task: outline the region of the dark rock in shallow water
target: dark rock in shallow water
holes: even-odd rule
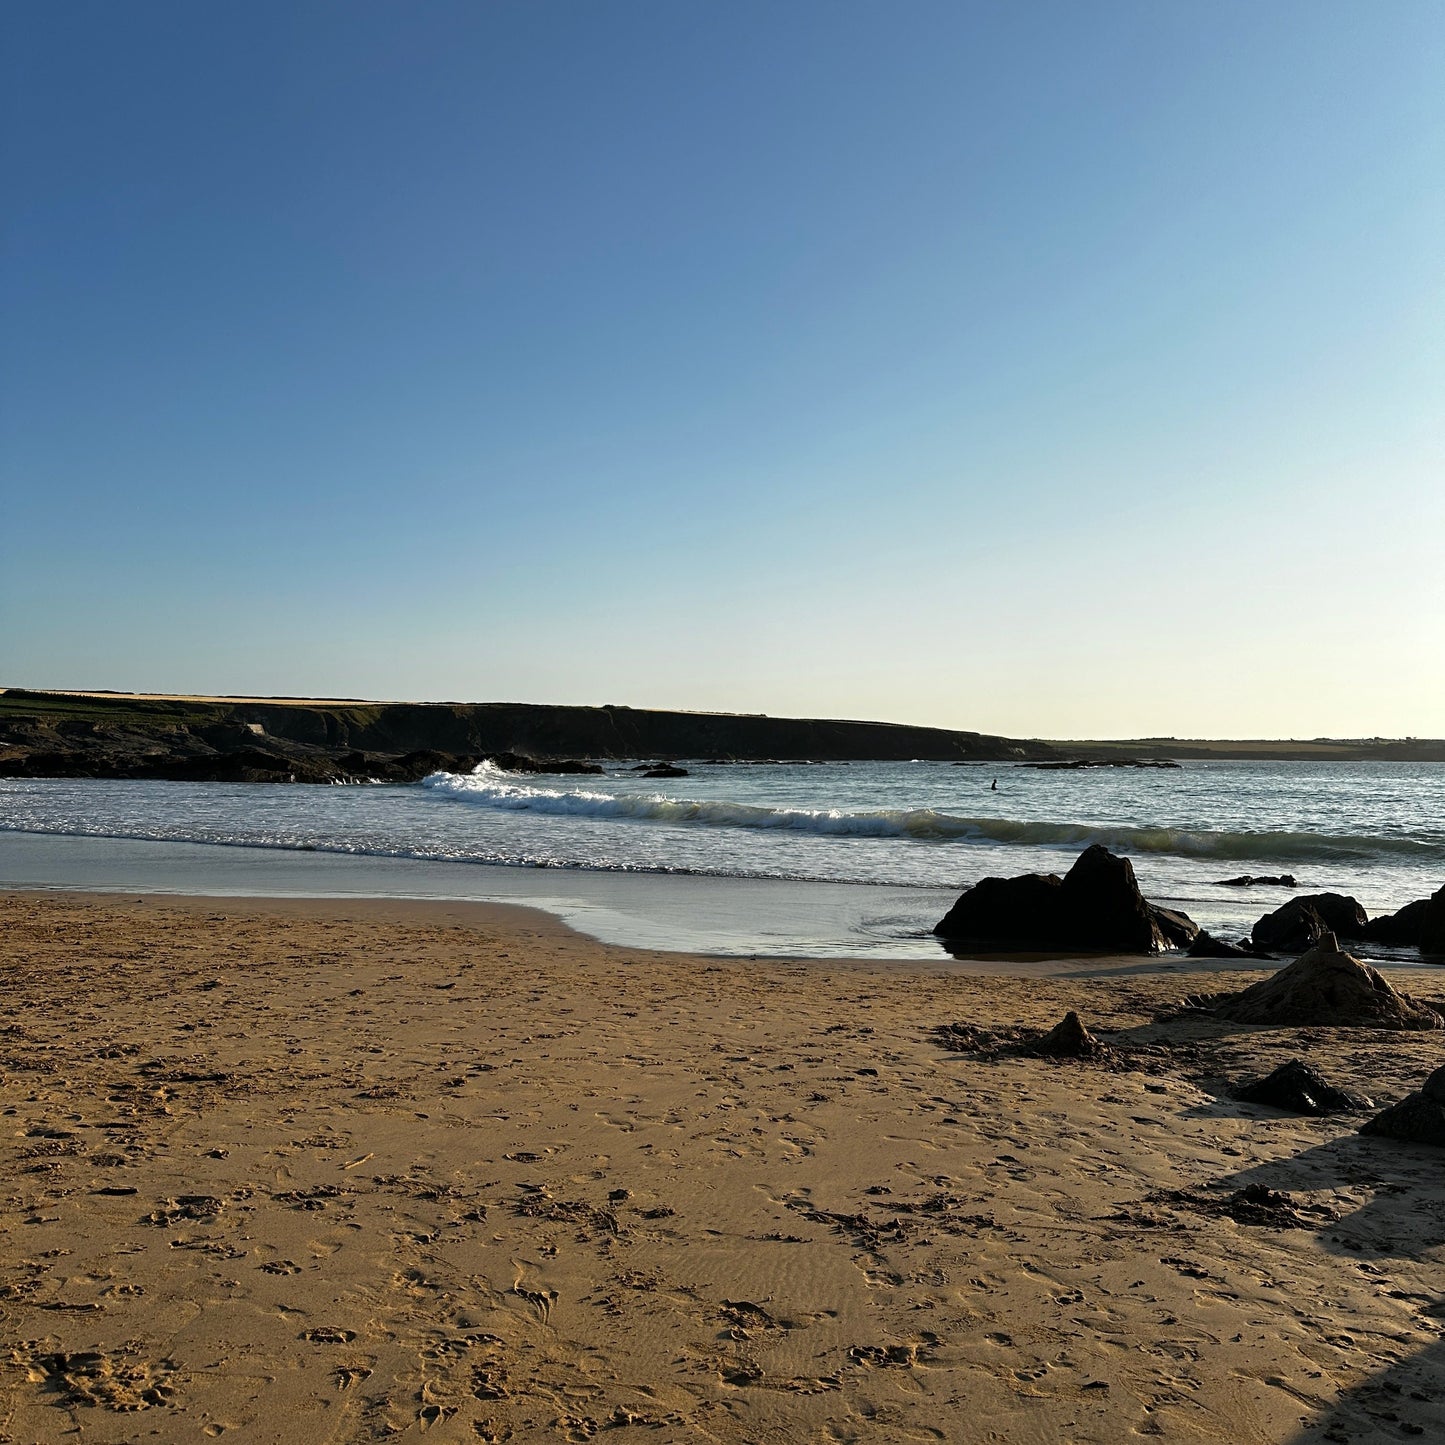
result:
[[[1256,886],[1270,886],[1293,887],[1297,886],[1295,876],[1286,874],[1274,876],[1261,876],[1245,875],[1225,880],[1219,880],[1217,886],[1247,887]]]
[[[1206,931],[1200,930],[1188,949],[1188,957],[1219,958],[1246,958],[1259,956],[1251,950],[1215,937]]]
[[[1332,893],[1298,896],[1255,923],[1252,932],[1253,941],[1258,947],[1285,952],[1298,952],[1310,948],[1327,933],[1333,933],[1339,937],[1362,938],[1369,923],[1364,910],[1354,898]]]
[[[676,778],[689,776],[688,770],[671,764],[664,764],[645,770],[642,775],[645,778]]]
[[[1028,1047],[1028,1052],[1055,1057],[1069,1057],[1074,1058],[1097,1057],[1105,1051],[1105,1046],[1085,1028],[1075,1011],[1069,1011],[1064,1018],[1047,1034]]]
[[[1153,954],[1191,941],[1198,929],[1185,915],[1151,906],[1139,891],[1130,861],[1112,854],[1102,845],[1095,845],[1084,852],[1062,880],[1055,875],[1029,874],[1007,879],[989,878],[966,891],[934,929],[936,935],[955,942],[1033,951],[1055,948]]]
[[[1445,1067],[1441,1067],[1428,1077],[1420,1090],[1366,1122],[1360,1129],[1361,1133],[1438,1146],[1445,1145]]]
[[[1130,952],[1152,953],[1172,945],[1174,928],[1163,927],[1158,912],[1149,905],[1138,888],[1131,861],[1114,855],[1102,845],[1095,845],[1084,851],[1063,879],[1060,892],[1064,923],[1069,933],[1084,947],[1117,948]]]
[[[1187,915],[1179,911],[1147,903],[1154,921],[1165,937],[1169,945],[1176,948],[1187,948],[1199,934],[1200,929]]]
[[[1182,766],[1172,759],[1156,758],[1128,758],[1114,759],[1077,758],[1071,759],[1017,764],[1021,767],[1049,770],[1080,770],[1102,768],[1176,769]]]
[[[511,752],[491,754],[488,760],[504,771],[539,774],[598,775],[605,770],[599,765],[572,759],[540,759]]]
[[[1395,990],[1381,974],[1341,950],[1333,934],[1328,934],[1313,948],[1283,970],[1241,992],[1215,1001],[1215,1013],[1238,1023],[1290,1026],[1316,1025],[1389,1029],[1438,1029],[1445,1026],[1445,1020],[1432,1009]]]
[[[1261,1104],[1294,1113],[1321,1116],[1337,1112],[1345,1112],[1372,1107],[1369,1098],[1358,1098],[1333,1087],[1315,1070],[1302,1060],[1291,1060],[1264,1078],[1236,1089],[1233,1096],[1238,1100]]]
[[[1422,953],[1434,956],[1445,955],[1445,885],[1427,900],[1427,906],[1422,919],[1421,932],[1418,945]]]
[[[1050,947],[1054,941],[1062,880],[1056,875],[1027,874],[1009,878],[985,878],[964,893],[934,929],[934,933],[942,938],[975,941],[1021,948]]]
[[[1411,947],[1419,945],[1430,900],[1422,899],[1407,904],[1393,914],[1381,916],[1370,920],[1363,935],[1367,940],[1389,946]]]

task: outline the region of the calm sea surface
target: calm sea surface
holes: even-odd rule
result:
[[[672,891],[671,899],[736,899],[739,916],[729,926],[726,903],[715,903],[715,951],[919,953],[934,946],[919,939],[949,895],[986,875],[1065,870],[1083,846],[1100,841],[1131,857],[1146,895],[1184,910],[1210,929],[1239,930],[1289,896],[1291,890],[1229,888],[1220,881],[1242,873],[1294,873],[1301,891],[1334,890],[1354,895],[1375,915],[1445,885],[1445,764],[1205,762],[1165,770],[1101,769],[1076,772],[939,764],[709,765],[689,762],[685,779],[646,780],[621,769],[602,777],[523,777],[486,770],[467,776],[438,774],[417,785],[337,787],[44,780],[0,780],[0,883],[137,887],[136,860],[192,857],[205,845],[213,892],[334,892],[304,879],[335,879],[341,857],[400,860],[405,866],[366,869],[364,891],[411,896],[517,897],[520,902],[607,894],[606,877],[637,877],[618,897],[642,898],[641,874],[788,882],[791,889]],[[26,834],[168,843],[170,852],[90,847],[85,877],[70,876],[63,848],[39,855]],[[752,924],[759,897],[795,900],[794,947]],[[854,896],[825,884],[869,885],[832,930],[822,900]],[[644,938],[611,929],[619,941],[667,943],[666,927]],[[229,850],[271,850],[264,869]],[[275,852],[335,857],[287,865]],[[674,947],[698,947],[698,938],[680,927]],[[230,872],[238,886],[214,888]],[[104,878],[106,858],[122,871]]]

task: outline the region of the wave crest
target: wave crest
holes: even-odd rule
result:
[[[1215,831],[1159,826],[1108,825],[960,816],[929,808],[850,812],[834,809],[771,808],[729,801],[676,798],[657,793],[611,793],[582,789],[553,789],[513,781],[487,763],[470,775],[432,774],[421,785],[453,800],[491,809],[578,818],[616,819],[729,828],[786,830],[821,836],[914,839],[920,841],[1082,848],[1099,842],[1118,851],[1226,860],[1290,860],[1367,858],[1375,855],[1440,856],[1445,850],[1436,844],[1414,839],[1285,831]]]

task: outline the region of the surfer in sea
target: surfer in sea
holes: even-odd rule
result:
[[[991,791],[998,791],[998,786],[997,777],[992,782]]]

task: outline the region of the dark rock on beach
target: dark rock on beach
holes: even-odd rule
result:
[[[1172,915],[1167,920],[1143,898],[1136,881],[1131,861],[1113,854],[1103,845],[1093,845],[1083,853],[1064,877],[1060,891],[1061,923],[1082,945],[1151,953],[1174,945],[1181,930],[1178,924],[1183,915]]]
[[[1419,1091],[1411,1094],[1397,1104],[1385,1110],[1361,1126],[1361,1134],[1393,1138],[1409,1142],[1440,1146],[1445,1145],[1445,1066],[1434,1071],[1426,1080]]]
[[[1200,930],[1187,950],[1189,957],[1202,958],[1240,958],[1259,957],[1252,948],[1248,948],[1219,939],[1204,930]]]
[[[1363,937],[1369,941],[1389,946],[1408,947],[1418,947],[1421,941],[1425,918],[1430,903],[1429,899],[1420,899],[1405,905],[1394,914],[1385,915],[1369,920]]]
[[[1445,885],[1428,899],[1423,917],[1418,945],[1422,953],[1432,956],[1445,955]]]
[[[1333,1087],[1312,1067],[1302,1060],[1296,1059],[1282,1065],[1267,1076],[1235,1090],[1234,1097],[1241,1101],[1261,1104],[1292,1113],[1318,1116],[1370,1108],[1372,1100],[1354,1096]]]
[[[1152,954],[1189,943],[1199,930],[1185,915],[1151,906],[1140,893],[1130,861],[1110,853],[1103,845],[1094,845],[1081,855],[1066,876],[1029,874],[1010,878],[986,878],[964,893],[933,931],[946,940],[1018,951],[1034,951],[1054,948]]]
[[[1252,940],[1257,947],[1284,952],[1301,952],[1311,947],[1328,933],[1347,938],[1363,938],[1368,925],[1367,914],[1354,898],[1331,892],[1296,897],[1256,922],[1252,931]]]
[[[1224,880],[1218,880],[1217,886],[1243,887],[1268,886],[1293,887],[1297,886],[1296,878],[1288,873],[1274,876],[1264,876],[1246,875]]]
[[[1053,938],[1052,922],[1059,908],[1058,899],[1061,880],[1057,875],[1026,874],[1008,878],[986,878],[964,893],[934,929],[935,935],[948,939],[980,941],[1022,949],[1049,945],[1038,942],[1043,933]]]
[[[1314,947],[1290,965],[1242,992],[1216,999],[1212,1007],[1219,1016],[1238,1023],[1287,1026],[1324,1026],[1388,1029],[1437,1029],[1445,1027],[1445,1020],[1431,1008],[1398,991],[1374,969],[1341,950],[1334,935],[1327,933]]]
[[[1183,949],[1189,947],[1200,932],[1199,927],[1185,913],[1157,905],[1148,904],[1152,917],[1171,947]]]

